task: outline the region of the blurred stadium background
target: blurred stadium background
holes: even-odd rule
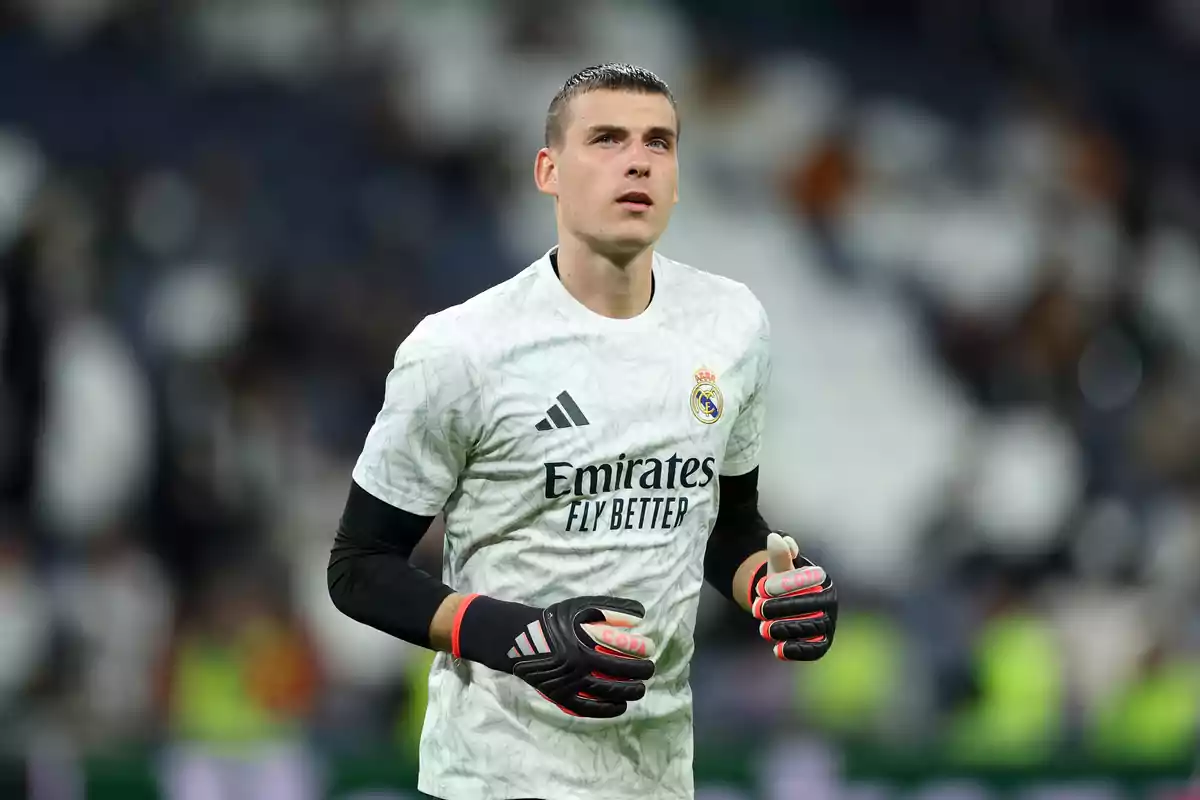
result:
[[[681,202],[662,252],[750,284],[773,315],[777,366],[763,496],[775,525],[795,530],[845,592],[837,646],[823,663],[799,667],[775,663],[741,614],[706,596],[694,673],[700,798],[1184,798],[1197,754],[1200,674],[1200,3],[1189,0],[782,0],[570,3],[553,0],[15,0],[0,13],[0,796],[41,800],[411,798],[426,656],[339,616],[327,599],[324,567],[352,464],[378,405],[393,349],[420,318],[510,276],[553,244],[552,206],[532,189],[531,167],[548,101],[565,76],[592,62],[626,59],[657,71],[678,93],[683,115]],[[417,556],[437,570],[440,542],[432,535]]]

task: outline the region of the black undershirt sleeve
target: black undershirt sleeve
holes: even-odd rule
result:
[[[747,558],[765,548],[767,535],[772,531],[758,509],[758,467],[741,476],[720,476],[720,502],[717,519],[707,545],[704,566],[706,580],[725,597],[735,602],[733,595],[733,579],[738,569]]]
[[[433,518],[409,513],[374,497],[355,482],[351,486],[346,505],[338,527],[327,571],[328,588],[334,606],[352,619],[419,646],[430,647],[429,628],[435,613],[452,590],[439,580],[409,563],[411,554],[432,523]]]

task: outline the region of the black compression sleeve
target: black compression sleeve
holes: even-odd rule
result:
[[[767,535],[772,531],[758,509],[758,467],[743,475],[719,477],[720,503],[717,519],[707,545],[704,566],[706,580],[725,597],[736,602],[733,596],[733,579],[739,567],[752,554],[765,549]]]
[[[348,499],[338,528],[327,571],[329,594],[335,606],[352,619],[419,646],[429,647],[429,628],[436,611],[452,590],[440,581],[409,563],[409,557],[431,524],[433,517],[419,516],[394,507],[374,497],[356,483],[352,483]]]

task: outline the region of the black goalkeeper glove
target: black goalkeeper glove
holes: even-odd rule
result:
[[[799,549],[793,537],[770,533],[767,540],[768,561],[751,585],[751,602],[753,615],[760,620],[760,636],[775,643],[774,652],[777,658],[794,661],[816,661],[827,653],[833,642],[837,618],[837,596],[831,580],[821,568],[799,554]]]
[[[646,613],[637,601],[614,597],[577,597],[555,603],[543,609],[479,595],[469,595],[459,608],[452,631],[452,655],[519,677],[568,714],[584,717],[611,718],[624,714],[629,703],[645,697],[645,682],[654,675],[654,643],[646,637],[629,631]]]

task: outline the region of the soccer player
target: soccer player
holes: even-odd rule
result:
[[[330,595],[339,610],[365,624],[436,651],[420,751],[419,791],[446,800],[625,800],[692,798],[692,712],[688,674],[698,600],[705,580],[760,621],[759,630],[782,660],[820,659],[833,642],[836,596],[824,571],[800,556],[794,539],[772,532],[757,510],[757,477],[770,366],[768,320],[758,300],[745,286],[668,259],[653,250],[676,204],[680,129],[674,97],[659,77],[634,66],[606,63],[569,78],[550,104],[544,141],[533,166],[537,188],[554,199],[558,245],[514,277],[461,304],[425,318],[397,350],[380,411],[358,460],[328,569]],[[409,565],[409,555],[438,513],[445,514],[445,546],[440,580]]]

